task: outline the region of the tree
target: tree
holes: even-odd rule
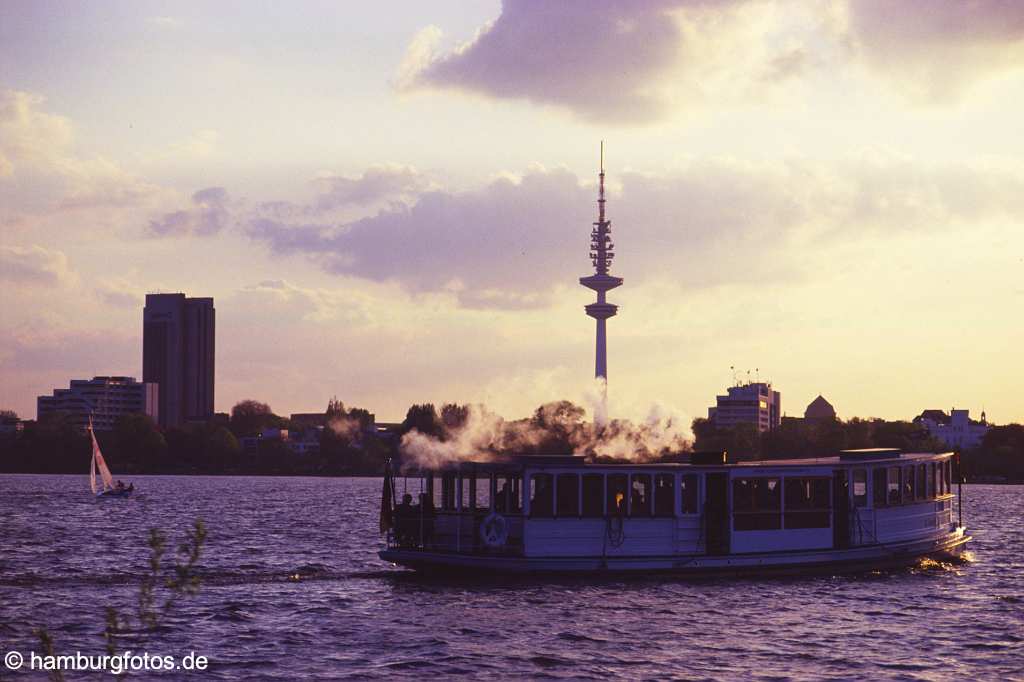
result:
[[[432,403],[414,404],[409,408],[401,429],[403,434],[413,430],[416,430],[423,434],[437,437],[441,435],[442,431],[441,424],[437,414],[436,409]]]
[[[542,434],[539,444],[536,449],[538,453],[573,453],[576,443],[587,440],[581,437],[581,432],[586,428],[584,423],[586,414],[584,409],[567,400],[563,400],[544,404],[536,409],[530,421],[531,427]]]
[[[10,419],[17,420],[18,416],[16,412],[12,410],[6,409],[2,409],[0,412],[0,419]]]
[[[212,432],[206,440],[206,465],[214,471],[222,472],[236,469],[240,464],[239,459],[241,448],[239,441],[231,431],[222,426]]]
[[[449,432],[460,429],[468,422],[469,410],[468,405],[460,405],[453,403],[447,403],[442,408],[440,418],[446,430]]]
[[[278,423],[281,419],[273,414],[269,405],[255,400],[248,399],[239,402],[232,409],[230,421],[231,430],[237,437],[255,435],[263,428]]]
[[[153,473],[160,470],[165,460],[168,447],[164,437],[150,416],[143,414],[128,414],[117,417],[111,439],[113,447],[111,462],[115,465],[137,473]]]

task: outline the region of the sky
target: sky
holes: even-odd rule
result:
[[[770,380],[782,395],[782,412],[795,416],[822,393],[842,417],[911,418],[927,408],[967,408],[997,423],[1024,422],[1024,4],[1009,0],[894,2],[887,0],[537,0],[350,3],[64,2],[0,1],[0,341],[0,406],[34,419],[36,397],[95,374],[141,376],[142,302],[147,291],[214,297],[217,311],[216,409],[252,397],[283,413],[323,410],[331,396],[397,422],[411,403],[481,403],[511,419],[558,398],[593,404],[594,324],[582,309],[594,297],[577,279],[591,273],[588,244],[596,197],[599,142],[604,139],[610,217],[618,256],[612,271],[626,282],[608,296],[621,310],[609,323],[609,416],[644,419],[654,414],[698,418],[735,379]]]

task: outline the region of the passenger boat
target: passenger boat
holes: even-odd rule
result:
[[[501,462],[460,462],[430,470],[406,471],[403,479],[387,474],[382,497],[381,528],[387,535],[387,547],[378,554],[385,561],[422,571],[472,571],[496,573],[635,571],[704,574],[862,570],[914,563],[923,558],[954,558],[970,542],[953,489],[954,475],[961,480],[954,453],[906,453],[892,449],[846,450],[834,457],[728,463],[726,453],[695,453],[690,464],[595,464],[579,456],[517,457]]]

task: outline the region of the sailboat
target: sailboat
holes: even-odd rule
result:
[[[94,432],[91,418],[90,416],[88,429],[90,434],[92,446],[92,452],[90,472],[90,484],[92,493],[97,497],[128,497],[134,490],[134,485],[130,484],[127,488],[121,484],[115,485],[110,471],[103,456]],[[97,468],[100,473],[102,485],[101,491],[97,484]]]

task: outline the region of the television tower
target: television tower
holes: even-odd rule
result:
[[[590,257],[595,269],[595,274],[580,278],[580,284],[593,290],[598,294],[596,302],[585,306],[586,314],[596,319],[596,354],[595,377],[606,382],[607,378],[606,319],[616,315],[618,305],[606,302],[606,292],[621,285],[624,279],[608,274],[614,255],[614,245],[611,240],[611,222],[606,219],[604,183],[605,175],[603,164],[603,140],[601,143],[598,206],[598,221],[593,224],[590,246]]]

